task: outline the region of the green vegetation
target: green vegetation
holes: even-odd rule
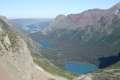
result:
[[[120,69],[120,62],[119,62],[115,64],[111,66],[110,67],[110,68],[115,69]]]
[[[103,69],[101,69],[93,73],[94,77],[93,76],[93,80],[120,80],[120,62],[119,62],[115,64],[110,66],[110,67]]]
[[[35,63],[42,67],[43,68],[47,71],[55,75],[59,75],[67,78],[72,79],[77,76],[77,74],[73,74],[69,72],[67,72],[57,67],[46,59],[47,58],[43,58],[43,57],[36,54],[33,56],[33,58]]]
[[[93,78],[93,80],[120,80],[120,79],[119,75],[114,74],[110,73],[108,73],[102,72],[104,73],[95,74]]]

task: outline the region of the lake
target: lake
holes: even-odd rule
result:
[[[43,41],[42,39],[40,43],[43,48],[51,48],[51,46],[49,44],[48,40],[44,39]]]
[[[73,62],[69,62],[65,64],[64,69],[67,71],[74,73],[84,73],[82,74],[92,72],[97,70],[98,68],[96,65],[83,63]]]
[[[65,63],[64,68],[65,70],[73,73],[87,73],[92,72],[97,70],[99,68],[97,66],[93,64],[81,63],[77,61],[69,61]],[[42,40],[41,43],[42,47],[45,48],[51,48],[51,46],[48,41],[49,40],[44,39],[46,40]],[[58,53],[61,53],[59,50]],[[57,54],[60,55],[62,54]]]

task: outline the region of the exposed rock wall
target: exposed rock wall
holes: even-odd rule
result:
[[[26,43],[18,34],[19,33],[13,32],[14,31],[9,29],[12,28],[7,22],[6,24],[6,19],[1,18],[0,21],[0,64],[5,67],[5,69],[11,74],[11,78],[12,76],[15,80],[17,77],[17,80],[31,80],[32,74],[33,63],[31,55]]]

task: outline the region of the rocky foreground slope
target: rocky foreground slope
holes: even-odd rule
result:
[[[13,78],[14,77],[18,78],[18,80],[29,80],[31,79],[32,69],[33,64],[32,59],[32,58],[26,44],[22,38],[14,32],[12,32],[14,31],[10,29],[13,29],[8,26],[12,26],[6,21],[6,19],[1,18],[0,21],[0,64],[4,66],[6,70],[7,68]]]
[[[0,17],[0,80],[46,80],[55,79],[57,78],[57,80],[63,80],[65,79],[60,77],[56,77],[47,72],[35,64],[34,63],[31,55],[31,51],[28,47],[28,45],[24,39],[20,36],[18,32],[16,32],[14,26],[9,23],[5,17]],[[30,45],[29,46],[30,48]]]

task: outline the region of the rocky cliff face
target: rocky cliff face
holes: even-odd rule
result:
[[[35,43],[30,39],[24,35],[23,35],[18,31],[16,29],[6,18],[1,16],[0,19],[0,80],[7,80],[9,79],[7,78],[12,78],[8,80],[48,80],[51,79],[64,80],[64,78],[57,76],[55,76],[46,71],[42,68],[33,62],[33,57],[31,56],[32,54],[35,55],[37,53],[39,53],[39,49],[35,44],[37,43]],[[40,58],[45,58],[40,55],[38,55],[42,57]],[[41,65],[43,64],[38,64]],[[36,58],[35,56],[34,58]],[[47,67],[49,67],[48,65]],[[42,59],[41,60],[42,62]],[[5,70],[2,70],[3,69]],[[5,76],[2,76],[3,75]]]
[[[13,78],[13,79],[20,80],[31,80],[32,78],[32,71],[33,63],[31,55],[26,43],[25,42],[18,34],[19,33],[14,32],[13,28],[8,22],[5,18],[1,17],[0,20],[0,64],[5,67],[6,70],[10,73]]]
[[[112,7],[108,9],[90,9],[85,11],[81,13],[75,14],[70,14],[66,16],[65,15],[61,15],[57,16],[55,20],[51,24],[48,28],[44,29],[43,32],[46,33],[54,30],[54,28],[57,29],[66,29],[64,28],[70,29],[74,29],[78,28],[85,29],[85,27],[92,25],[96,25],[95,24],[97,25],[101,23],[103,24],[106,23],[104,24],[109,25],[112,21],[112,20],[116,14],[117,18],[119,16],[120,18],[120,3],[118,3]]]

